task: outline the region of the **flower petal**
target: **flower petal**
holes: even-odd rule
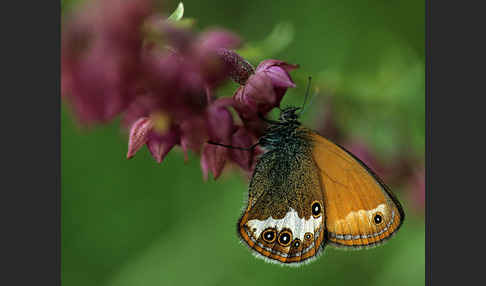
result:
[[[207,139],[208,136],[207,131],[208,128],[206,118],[197,116],[193,116],[186,119],[181,122],[179,126],[180,127],[181,137],[180,143],[183,150],[185,154],[185,158],[187,161],[187,151],[191,150],[196,153],[201,153],[202,146]]]
[[[233,118],[230,112],[226,106],[232,103],[232,101],[229,101],[223,98],[217,100],[210,105],[208,109],[208,124],[210,139],[213,141],[224,144],[229,144],[231,141],[231,137],[234,129],[233,122]]]
[[[272,80],[272,84],[275,86],[280,87],[287,88],[296,86],[294,82],[292,80],[288,72],[278,66],[273,66],[264,71],[268,77]]]
[[[241,45],[241,41],[239,37],[235,34],[226,30],[222,29],[213,29],[202,33],[197,42],[198,50],[202,50],[206,52],[210,51],[214,51],[219,48],[232,49],[236,49]]]
[[[154,132],[151,132],[148,140],[146,144],[153,158],[160,164],[168,153],[174,146],[180,142],[180,133],[177,128],[173,127],[170,131],[163,135],[160,135]]]
[[[201,159],[201,167],[203,172],[203,176],[205,180],[207,180],[209,171],[212,173],[215,180],[221,175],[223,169],[227,159],[228,155],[228,149],[223,147],[210,144],[205,144],[203,148]]]
[[[147,143],[149,137],[148,136],[152,129],[153,125],[152,121],[148,117],[143,117],[134,122],[130,129],[128,146],[127,159],[132,158],[135,154],[141,147]]]
[[[127,108],[123,115],[121,122],[122,127],[129,129],[139,118],[144,117],[149,117],[151,113],[155,112],[157,107],[158,107],[157,102],[155,97],[144,94],[139,94],[136,98]]]
[[[245,85],[244,95],[252,98],[259,103],[267,104],[271,104],[275,103],[276,98],[275,97],[275,91],[274,93],[272,82],[270,78],[264,74],[260,73],[256,73],[250,77]]]
[[[250,171],[252,164],[254,152],[250,151],[234,149],[230,149],[230,153],[231,159],[243,169],[246,171]],[[240,147],[247,148],[253,144],[253,138],[251,134],[245,128],[241,127],[237,129],[237,131],[233,133],[232,137],[232,141],[231,145],[235,147]]]
[[[273,108],[279,105],[280,101],[277,98],[270,79],[264,73],[256,73],[250,77],[245,85],[238,88],[233,97],[234,99],[234,107],[244,122],[245,126],[247,126],[248,121],[260,121],[260,125],[264,126],[259,118],[259,114],[265,115]]]
[[[299,68],[299,65],[289,64],[283,61],[279,60],[272,59],[268,59],[261,62],[257,67],[256,72],[263,71],[268,69],[271,67],[277,66],[288,72],[296,69]]]

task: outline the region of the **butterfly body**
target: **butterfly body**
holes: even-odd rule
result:
[[[279,121],[271,125],[259,142],[264,151],[257,163],[249,185],[248,204],[237,225],[239,236],[257,255],[272,262],[293,265],[309,261],[320,253],[327,244],[343,247],[352,247],[357,248],[371,246],[381,243],[395,233],[403,222],[404,214],[400,204],[384,184],[368,167],[352,154],[309,129],[301,126],[296,113],[297,108],[287,108],[282,111]]]

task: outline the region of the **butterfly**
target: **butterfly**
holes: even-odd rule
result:
[[[271,262],[287,265],[297,265],[310,261],[319,256],[327,245],[345,248],[364,248],[379,245],[394,235],[402,225],[405,215],[400,202],[380,178],[358,158],[344,148],[332,142],[310,129],[303,127],[299,121],[297,111],[302,107],[289,107],[282,109],[278,121],[263,119],[270,124],[264,135],[251,148],[239,148],[249,150],[259,145],[265,151],[258,159],[249,184],[247,206],[237,224],[237,231],[240,238],[257,256]],[[226,145],[209,142],[213,144],[230,147]]]

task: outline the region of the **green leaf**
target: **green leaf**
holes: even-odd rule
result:
[[[184,6],[182,2],[180,2],[177,7],[175,11],[167,18],[167,20],[172,21],[178,21],[182,19],[184,12]]]
[[[294,37],[294,28],[292,24],[287,22],[282,22],[277,24],[272,31],[266,38],[259,42],[253,43],[249,43],[242,49],[238,50],[238,53],[246,59],[250,61],[254,61],[256,62],[261,60],[264,58],[271,57],[284,50],[292,41]]]
[[[196,22],[197,21],[193,18],[185,18],[173,23],[175,26],[181,28],[191,28]]]
[[[267,52],[271,54],[275,54],[283,50],[292,42],[294,35],[294,28],[292,24],[287,22],[283,22],[276,25],[273,30],[263,42],[264,48]]]

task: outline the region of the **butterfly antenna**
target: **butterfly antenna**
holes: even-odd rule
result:
[[[300,114],[304,113],[307,109],[307,107],[313,105],[311,104],[319,93],[319,89],[317,88],[316,87],[316,92],[315,92],[310,100],[309,104],[303,108],[301,112],[300,113]]]
[[[308,82],[305,95],[304,101],[302,105],[301,110],[299,114],[302,114],[303,111],[307,100],[310,89],[312,77],[310,75],[308,78]]]

